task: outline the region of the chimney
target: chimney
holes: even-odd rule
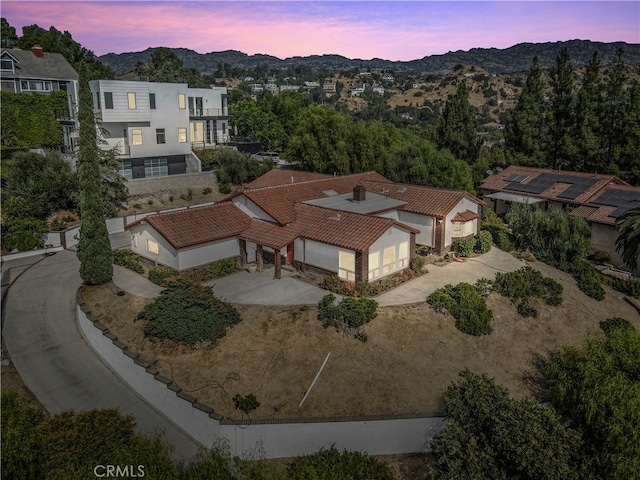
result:
[[[363,185],[359,184],[354,187],[353,192],[353,201],[356,202],[361,202],[366,200],[366,189]]]
[[[35,56],[39,58],[43,58],[44,54],[43,53],[43,48],[38,44],[36,44],[32,46],[32,51]]]

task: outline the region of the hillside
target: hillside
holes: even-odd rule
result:
[[[585,66],[593,52],[597,50],[603,65],[611,62],[618,48],[623,48],[625,61],[631,64],[640,64],[640,44],[630,44],[623,42],[605,43],[586,40],[572,40],[563,42],[533,43],[521,43],[505,49],[489,48],[475,48],[468,51],[449,52],[442,55],[432,55],[406,62],[392,61],[376,58],[369,60],[353,59],[331,54],[281,59],[273,56],[261,54],[250,55],[234,50],[201,54],[185,48],[172,49],[188,68],[193,68],[203,73],[212,74],[217,68],[218,64],[227,64],[247,70],[266,66],[270,69],[309,69],[315,72],[357,69],[388,70],[398,73],[418,75],[436,74],[441,75],[451,71],[457,65],[472,65],[484,67],[490,74],[522,72],[528,69],[534,56],[538,55],[542,69],[551,68],[560,49],[566,46],[575,68]],[[149,48],[145,51],[117,54],[111,53],[98,57],[102,62],[110,66],[120,76],[130,72],[138,61],[147,62],[156,48]]]

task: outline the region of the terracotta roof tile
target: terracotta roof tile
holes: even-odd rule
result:
[[[236,236],[249,227],[251,219],[230,201],[219,204],[151,215],[129,225],[128,228],[145,221],[161,234],[174,248],[179,249]]]
[[[298,230],[296,225],[292,225],[283,227],[279,226],[257,219],[252,219],[249,227],[240,234],[239,238],[258,244],[270,247],[278,250],[291,243],[298,235]]]
[[[252,189],[303,182],[314,180],[321,180],[334,177],[332,175],[310,172],[292,170],[276,169],[272,169],[255,180],[244,185],[245,189]]]
[[[478,214],[469,210],[464,211],[466,212],[458,212],[454,217],[451,222],[466,222],[479,218]]]
[[[400,210],[425,215],[443,218],[465,197],[472,199],[480,204],[484,204],[484,202],[463,190],[451,190],[432,187],[405,184],[389,183],[384,183],[365,180],[363,183],[369,191],[407,202],[407,205],[401,207]]]

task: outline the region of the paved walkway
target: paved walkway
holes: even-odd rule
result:
[[[273,268],[267,268],[262,273],[241,271],[207,283],[212,286],[216,295],[232,303],[240,304],[281,305],[317,304],[328,292],[298,277],[296,272],[282,270],[282,279],[273,280]],[[496,248],[492,248],[489,252],[481,256],[469,259],[465,262],[451,262],[441,267],[430,265],[428,273],[375,298],[381,306],[390,306],[423,302],[429,294],[447,284],[456,284],[461,282],[474,283],[478,279],[483,277],[493,279],[496,272],[509,272],[524,267],[526,263]],[[142,276],[122,267],[114,266],[114,283],[127,292],[146,298],[154,298],[162,289]]]

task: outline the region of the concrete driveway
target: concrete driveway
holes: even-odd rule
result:
[[[487,253],[463,262],[451,262],[442,267],[429,266],[429,273],[398,287],[375,298],[381,306],[388,306],[423,302],[430,293],[448,284],[456,284],[461,282],[474,283],[478,279],[484,277],[492,280],[497,272],[509,272],[522,268],[526,263],[495,247]],[[296,277],[296,272],[282,271],[282,279],[273,280],[273,268],[269,268],[260,273],[250,273],[242,271],[208,283],[213,286],[216,295],[232,303],[241,304],[276,305],[317,304],[327,291]]]

